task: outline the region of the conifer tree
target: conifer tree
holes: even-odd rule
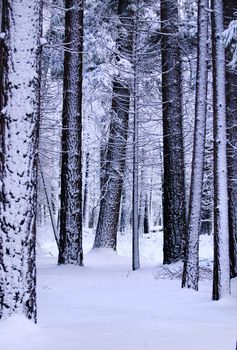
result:
[[[65,0],[65,6],[66,10],[65,17],[65,37],[64,70],[63,102],[62,125],[62,143],[61,176],[61,197],[60,220],[59,254],[58,261],[59,264],[76,264],[83,265],[82,236],[82,175],[82,166],[81,162],[82,156],[82,84],[83,30],[83,10],[84,4],[83,0]]]
[[[229,46],[226,50],[226,98],[227,110],[226,108],[227,116],[227,137],[228,139],[227,146],[228,179],[228,186],[229,208],[229,228],[230,242],[229,240],[230,248],[230,259],[231,277],[237,277],[237,181],[236,183],[237,175],[237,77],[236,68],[232,69],[229,65],[232,59],[232,55]],[[227,27],[234,18],[234,14],[237,9],[237,1],[233,0],[224,0],[224,5],[225,23]]]
[[[39,110],[39,77],[41,21],[42,2],[38,0],[10,0],[4,2],[4,23],[5,27],[4,48],[5,53],[4,62],[4,106],[1,117],[4,121],[3,125],[3,144],[0,177],[2,196],[0,203],[0,318],[4,318],[15,313],[23,313],[30,319],[36,320],[36,277],[35,254],[36,232],[36,198],[37,176],[37,157]]]
[[[125,169],[126,147],[128,131],[130,100],[130,85],[129,80],[126,76],[128,73],[128,67],[123,66],[123,62],[131,63],[133,46],[132,17],[131,1],[127,0],[119,0],[117,11],[119,17],[120,23],[118,27],[118,36],[116,44],[115,63],[119,69],[118,74],[113,77],[113,90],[111,114],[111,119],[109,129],[109,134],[107,147],[105,155],[105,166],[103,182],[103,188],[101,196],[99,216],[94,244],[93,248],[100,248],[104,247],[116,250],[117,236],[121,198],[123,183],[123,177]]]
[[[222,0],[212,0],[212,37],[213,49],[212,53],[213,63],[213,109],[214,149],[214,263],[213,286],[213,300],[218,300],[230,293],[230,278],[229,255],[229,236],[228,213],[227,171],[227,158],[226,149],[227,145],[226,130],[226,106],[225,83],[225,49],[220,37],[224,30],[223,4]]]
[[[205,141],[206,119],[207,105],[206,107],[207,91],[207,79],[208,69],[207,65],[208,33],[208,0],[199,0],[198,5],[198,48],[196,88],[195,121],[193,155],[192,167],[191,184],[188,221],[187,230],[187,238],[185,250],[184,264],[184,268],[182,286],[198,290],[199,268],[199,235],[201,219],[201,211],[202,189],[204,165]]]
[[[164,263],[171,263],[180,260],[182,256],[182,239],[186,234],[185,195],[184,172],[183,137],[182,126],[181,95],[181,88],[179,34],[179,27],[178,4],[177,0],[161,0],[160,6],[161,6],[160,14],[161,18],[161,31],[162,35],[161,44],[162,72],[162,98],[163,120],[163,161],[164,165],[163,190],[163,208],[164,252]]]

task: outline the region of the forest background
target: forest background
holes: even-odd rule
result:
[[[230,279],[237,276],[237,227],[236,204],[237,198],[236,175],[237,170],[236,151],[236,40],[235,1],[197,1],[99,1],[53,0],[49,2],[1,1],[0,71],[1,143],[0,251],[1,273],[0,288],[1,306],[0,317],[4,318],[20,311],[36,321],[36,225],[40,228],[51,222],[58,250],[58,265],[83,265],[83,233],[93,238],[93,250],[110,249],[116,251],[118,237],[131,237],[133,271],[140,269],[139,241],[152,234],[162,235],[163,264],[181,263],[182,287],[199,290],[199,235],[214,236],[214,255],[212,300],[218,300],[230,294]]]

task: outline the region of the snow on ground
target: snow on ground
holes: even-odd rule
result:
[[[85,238],[85,267],[67,266],[56,266],[56,248],[50,239],[44,245],[40,244],[38,262],[38,322],[37,327],[20,315],[1,322],[0,327],[0,348],[4,350],[81,350],[200,350],[235,350],[235,344],[237,332],[237,279],[232,281],[232,296],[217,302],[211,301],[211,279],[205,279],[200,282],[200,292],[181,289],[179,280],[176,274],[182,267],[178,264],[167,267],[170,274],[167,274],[167,268],[160,266],[162,254],[162,237],[160,233],[151,235],[141,240],[141,257],[142,267],[139,271],[131,272],[130,245],[130,236],[119,236],[119,255],[106,249],[90,251],[93,240],[91,233],[86,233]],[[203,265],[208,270],[212,258],[211,237],[201,237],[201,260]]]

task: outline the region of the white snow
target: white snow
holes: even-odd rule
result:
[[[47,44],[48,42],[46,38],[42,37],[40,39],[40,45],[43,46]]]
[[[5,32],[1,32],[0,35],[0,39],[3,40],[5,39],[6,35],[6,33]]]
[[[153,233],[141,239],[141,269],[135,272],[131,271],[131,242],[130,235],[119,236],[119,246],[118,253],[126,255],[119,255],[108,249],[89,251],[93,241],[93,234],[89,232],[84,236],[85,248],[85,267],[67,266],[57,266],[55,257],[48,257],[56,254],[55,246],[46,231],[42,229],[40,235],[45,243],[38,249],[38,324],[36,325],[19,315],[8,319],[0,323],[0,339],[1,349],[8,350],[73,350],[77,349],[90,350],[195,350],[234,350],[237,332],[237,279],[232,281],[232,296],[217,302],[211,301],[211,293],[212,283],[210,279],[200,281],[200,292],[180,288],[181,281],[177,278],[160,273],[166,269],[160,266],[162,255],[162,233]],[[212,255],[212,237],[201,236],[200,249],[202,263],[206,261],[205,266],[211,265]],[[171,273],[181,269],[180,263],[168,267]]]

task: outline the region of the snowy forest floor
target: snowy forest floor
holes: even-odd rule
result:
[[[131,252],[129,236],[119,236],[118,249],[118,254],[105,249],[100,251],[90,251],[93,238],[89,232],[84,238],[85,260],[85,267],[65,266],[56,266],[56,251],[53,241],[47,238],[47,231],[42,230],[40,246],[38,256],[38,322],[36,326],[21,316],[16,316],[0,323],[0,348],[4,350],[95,350],[202,350],[235,350],[237,331],[237,279],[232,280],[232,296],[218,302],[211,301],[211,294],[212,284],[211,280],[212,240],[209,236],[201,237],[201,264],[202,275],[199,292],[181,289],[180,282],[181,265],[177,264],[167,267],[161,267],[162,251],[162,233],[156,233],[141,239],[141,270],[131,272]]]

